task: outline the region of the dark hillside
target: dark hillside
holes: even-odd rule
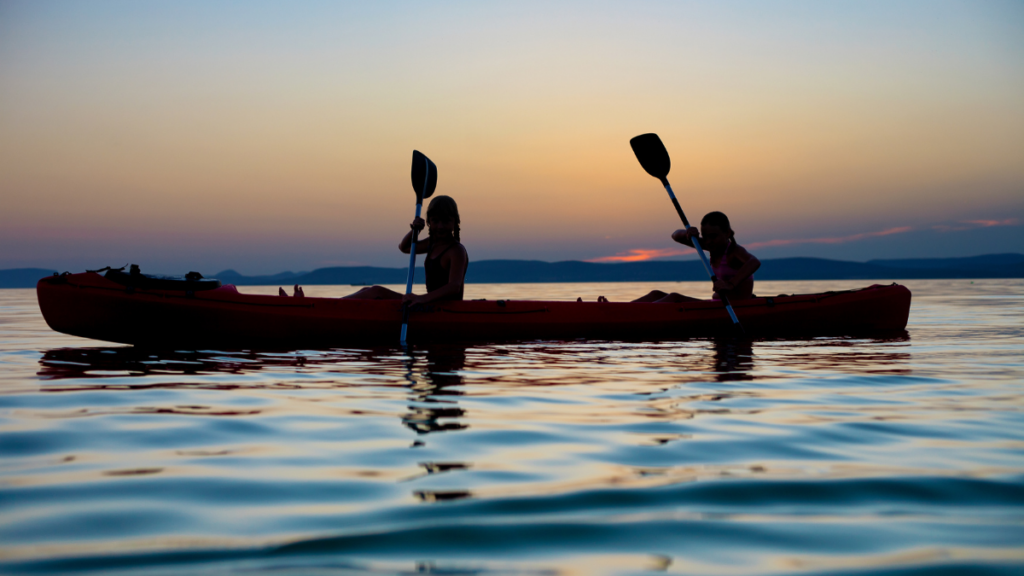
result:
[[[874,260],[865,263],[813,258],[788,258],[763,260],[762,267],[756,274],[757,280],[868,280],[1024,278],[1024,254],[994,254],[965,258]],[[708,278],[699,260],[619,263],[593,263],[577,261],[550,262],[518,260],[485,260],[471,262],[467,276],[468,283],[601,282],[646,281],[700,281]],[[361,266],[321,268],[310,272],[286,272],[264,276],[243,276],[232,270],[226,270],[214,276],[226,284],[245,285],[340,285],[405,284],[408,269]],[[43,269],[26,268],[0,271],[0,288],[33,288],[38,280],[54,272]],[[421,267],[416,270],[416,283],[423,283],[423,271]]]

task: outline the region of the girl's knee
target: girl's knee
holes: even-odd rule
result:
[[[372,299],[392,299],[401,298],[402,295],[390,289],[383,286],[376,285],[367,289],[369,295],[365,297]]]
[[[370,286],[362,288],[350,295],[344,297],[342,298],[355,299],[382,299],[392,297],[393,292],[381,286]]]
[[[644,296],[633,301],[634,302],[652,302],[657,301],[667,296],[665,292],[658,290],[653,290]]]
[[[658,300],[658,302],[674,303],[681,302],[691,301],[695,301],[699,300],[699,299],[683,295],[676,293],[671,293]]]

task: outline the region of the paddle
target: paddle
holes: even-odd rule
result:
[[[414,150],[412,158],[411,178],[413,187],[416,194],[416,206],[415,217],[420,219],[423,200],[430,197],[436,188],[437,178],[437,169],[435,164],[421,152]],[[409,270],[407,280],[406,294],[411,294],[414,277],[418,231],[414,228],[412,233]],[[408,324],[409,306],[404,304],[400,342],[402,346],[406,346],[406,340]]]
[[[689,229],[690,225],[667,179],[670,168],[670,158],[666,149],[657,134],[650,133],[637,136],[630,140],[630,144],[640,164],[648,174],[659,179],[664,186],[675,208],[685,227]],[[697,238],[693,236],[692,241],[710,278],[714,282],[717,278]],[[726,295],[719,293],[721,298],[735,327],[741,332],[744,331]]]

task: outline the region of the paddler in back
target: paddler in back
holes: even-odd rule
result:
[[[416,304],[463,299],[465,274],[468,268],[468,254],[460,239],[460,219],[456,202],[449,196],[441,195],[433,198],[428,205],[426,219],[418,218],[411,223],[411,229],[421,231],[425,225],[429,233],[427,242],[416,242],[416,254],[427,254],[424,263],[427,293],[421,295],[411,294],[405,295],[381,286],[366,287],[344,298],[353,299],[400,299],[411,304]],[[412,243],[413,231],[411,230],[400,242],[399,248],[404,254],[409,254]]]
[[[672,235],[673,240],[694,248],[693,237],[698,238],[702,248],[710,253],[710,263],[717,277],[715,281],[713,299],[720,299],[724,294],[731,302],[753,298],[754,274],[759,268],[761,264],[759,260],[736,242],[735,235],[728,218],[724,213],[715,211],[707,214],[702,218],[700,231],[693,227],[677,230]],[[676,293],[667,293],[655,290],[633,302],[678,302],[698,299]]]

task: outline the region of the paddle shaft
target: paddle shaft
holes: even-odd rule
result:
[[[686,229],[690,229],[690,225],[667,179],[662,178],[662,182],[672,202]],[[713,283],[718,279],[710,265],[706,255],[701,247],[697,237],[692,237],[691,240],[699,255],[703,264]],[[727,296],[719,292],[719,296],[723,302],[734,325],[742,331],[742,327],[729,301]]]
[[[410,262],[407,280],[406,294],[411,294],[414,280],[416,253],[416,247],[418,235],[418,230],[413,227],[410,249]],[[400,342],[403,347],[406,343],[408,325],[409,309],[409,305],[403,305],[403,313]],[[416,213],[415,218],[419,219],[421,215],[422,205],[422,199],[416,203]]]

